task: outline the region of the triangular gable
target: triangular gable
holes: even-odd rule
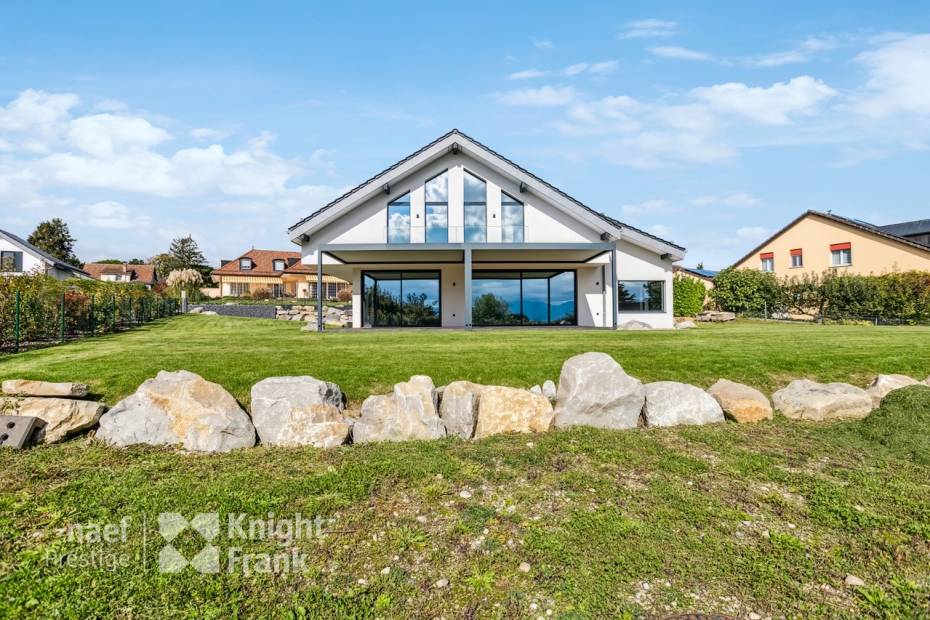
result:
[[[333,221],[346,212],[384,191],[387,186],[450,152],[461,151],[502,174],[594,230],[600,230],[616,238],[620,238],[658,252],[671,254],[677,260],[684,256],[684,248],[675,244],[618,221],[589,207],[460,131],[454,129],[364,182],[289,228],[289,237],[294,242],[300,244],[303,237]]]

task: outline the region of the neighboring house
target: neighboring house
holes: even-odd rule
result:
[[[864,275],[913,270],[930,271],[930,221],[926,220],[885,226],[879,226],[829,213],[808,211],[791,222],[734,264],[738,268],[752,268],[774,273],[781,277],[812,273],[818,274],[830,270],[840,273],[860,274]]]
[[[82,268],[93,278],[101,281],[144,284],[150,290],[157,282],[157,273],[154,265],[150,264],[106,263],[85,263]]]
[[[220,268],[213,271],[212,278],[218,285],[220,297],[247,297],[259,291],[266,291],[272,297],[316,298],[316,278],[310,279],[310,269],[300,263],[300,253],[292,251],[260,250],[252,249],[234,260],[223,260]],[[336,299],[339,292],[351,285],[346,281],[330,276],[323,279],[323,293],[325,299]]]
[[[89,275],[83,270],[60,260],[43,251],[24,240],[6,231],[0,230],[0,276],[19,275],[33,273],[47,274],[60,280],[72,278],[90,279]]]
[[[313,277],[337,276],[353,283],[353,327],[512,325],[574,325],[610,328],[635,319],[657,328],[673,328],[672,263],[684,257],[684,248],[601,214],[455,129],[368,180],[289,228],[290,240],[301,246],[302,262],[310,268]]]

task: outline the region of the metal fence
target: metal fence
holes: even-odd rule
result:
[[[179,306],[175,300],[156,296],[103,296],[89,295],[77,290],[63,292],[53,291],[24,294],[18,291],[0,309],[0,352],[17,353],[26,350],[59,344],[83,337],[123,331],[157,319],[178,314]]]
[[[770,311],[766,309],[762,311],[745,311],[736,313],[740,318],[780,322],[827,324],[869,324],[877,326],[930,325],[930,319],[922,317],[890,317],[877,314],[857,314],[837,312],[827,312],[824,316],[799,314],[786,311]]]

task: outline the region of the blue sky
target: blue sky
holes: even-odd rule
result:
[[[236,256],[249,247],[290,249],[286,227],[338,194],[456,126],[593,207],[688,247],[687,263],[723,267],[805,209],[827,210],[877,223],[930,217],[930,9],[925,2],[510,3],[447,4],[244,3],[27,3],[8,4],[0,21],[0,228],[26,236],[40,220],[61,216],[71,225],[81,259],[148,257],[164,249],[172,237],[192,233],[212,262]]]

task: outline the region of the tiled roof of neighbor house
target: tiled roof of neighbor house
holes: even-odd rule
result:
[[[763,248],[787,230],[806,217],[811,216],[820,217],[834,222],[852,227],[862,231],[870,233],[888,240],[903,244],[930,253],[930,247],[907,238],[895,235],[883,230],[883,227],[878,227],[863,221],[839,216],[833,213],[808,210],[797,217],[735,262],[734,265],[741,263]]]
[[[373,176],[291,226],[288,230],[293,230],[316,217],[331,207],[360,190],[364,187],[384,176],[411,159],[428,150],[436,144],[453,135],[458,135],[494,156],[513,166],[522,172],[573,203],[617,228],[627,228],[648,237],[669,245],[683,251],[685,248],[647,232],[619,221],[586,205],[497,152],[455,128],[423,147]]]
[[[299,264],[301,256],[299,252],[278,250],[262,250],[252,249],[233,260],[227,262],[219,268],[213,271],[213,276],[232,275],[244,275],[273,276],[280,275],[283,271],[275,271],[273,267],[273,261],[277,259],[284,259],[286,267]],[[240,270],[240,262],[241,258],[251,258],[253,267],[249,270]]]
[[[127,274],[131,276],[130,281],[147,284],[154,284],[156,280],[155,273],[155,266],[151,264],[105,263],[84,263],[83,268],[92,278],[100,280],[102,275]]]
[[[0,230],[0,238],[4,238],[11,243],[20,247],[24,250],[49,262],[56,267],[61,269],[70,271],[84,275],[88,275],[84,270],[80,268],[65,262],[47,253],[15,235],[4,230]]]
[[[881,226],[877,227],[882,231],[893,235],[905,237],[930,234],[930,219],[924,219]]]
[[[707,279],[712,279],[720,272],[711,270],[695,268],[691,268],[678,265],[674,265],[674,270],[683,271],[694,275],[700,277]]]

